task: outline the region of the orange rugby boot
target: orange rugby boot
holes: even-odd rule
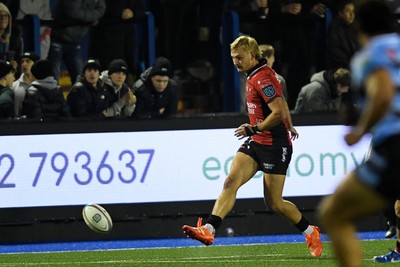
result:
[[[203,218],[199,217],[197,223],[197,227],[187,226],[189,225],[184,225],[182,228],[183,232],[189,237],[193,239],[197,240],[201,242],[207,246],[212,245],[214,241],[214,233],[212,233],[203,225],[202,224],[202,219]]]
[[[320,236],[320,231],[318,227],[316,226],[310,226],[313,228],[313,232],[310,234],[305,236],[307,247],[309,250],[312,256],[317,257],[321,256],[323,248],[322,241],[321,243]]]

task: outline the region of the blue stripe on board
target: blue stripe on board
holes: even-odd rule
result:
[[[116,249],[127,249],[150,248],[179,247],[198,246],[203,246],[197,241],[186,238],[176,238],[174,239],[150,239],[132,240],[110,241],[69,242],[51,243],[20,244],[4,245],[0,245],[0,254],[13,253],[51,252],[74,251],[99,250]],[[255,236],[220,237],[216,238],[214,245],[231,245],[254,244],[283,243],[304,242],[304,237],[300,234],[292,235],[277,235]],[[385,232],[378,231],[380,232],[367,232],[359,233],[359,239],[366,240],[385,239],[384,236]],[[321,236],[322,241],[329,241],[326,235]]]

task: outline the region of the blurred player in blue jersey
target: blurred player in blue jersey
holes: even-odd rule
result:
[[[319,212],[320,219],[332,242],[332,247],[340,266],[363,266],[361,245],[356,235],[355,221],[361,217],[383,210],[392,200],[398,197],[400,190],[400,93],[400,37],[395,32],[394,21],[390,10],[384,1],[374,0],[366,0],[360,4],[356,17],[359,29],[359,40],[362,48],[353,58],[351,62],[351,68],[353,87],[358,90],[363,106],[360,116],[356,124],[344,137],[348,145],[356,144],[367,132],[372,134],[372,149],[370,157],[346,177],[332,196],[327,197],[322,201]]]

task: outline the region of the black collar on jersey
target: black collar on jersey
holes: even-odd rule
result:
[[[258,62],[258,64],[257,64],[247,72],[246,71],[247,77],[248,77],[252,76],[256,71],[257,70],[261,67],[265,65],[267,65],[267,60],[265,58],[261,58]]]

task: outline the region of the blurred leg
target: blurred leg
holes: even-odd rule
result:
[[[332,246],[335,254],[341,266],[362,266],[362,251],[361,246],[357,237],[354,221],[362,216],[374,213],[384,208],[387,203],[383,198],[369,188],[359,182],[354,172],[351,172],[339,186],[334,194],[324,199],[321,204],[319,212],[320,219],[332,242]]]
[[[63,46],[59,43],[51,41],[50,47],[47,60],[48,59],[53,65],[53,71],[55,79],[58,81],[60,77],[60,71],[62,60]]]

